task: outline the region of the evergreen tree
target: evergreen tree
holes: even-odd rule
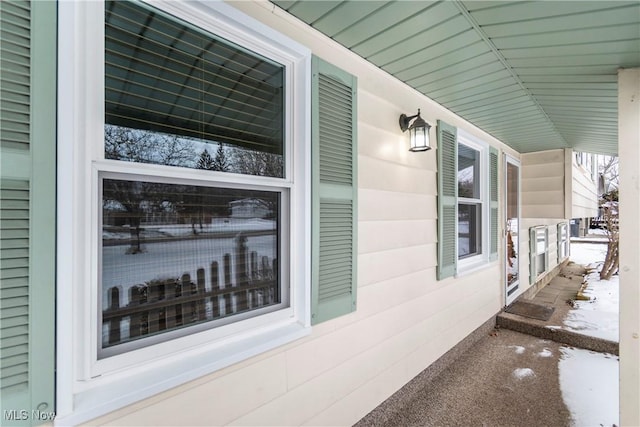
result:
[[[197,163],[197,168],[200,169],[211,170],[215,170],[214,167],[214,160],[206,149],[204,149],[200,155],[200,156]]]
[[[225,151],[224,147],[222,143],[220,143],[216,152],[216,155],[212,162],[212,167],[209,169],[218,171],[229,172],[231,168],[231,163]]]

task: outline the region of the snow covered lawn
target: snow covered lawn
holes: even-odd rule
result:
[[[560,386],[565,403],[572,414],[574,426],[608,426],[619,425],[619,358],[613,355],[572,348],[562,347],[559,368]],[[619,280],[617,274],[607,281],[599,279],[599,269],[606,256],[607,245],[599,243],[572,243],[570,260],[593,269],[585,278],[587,284],[584,294],[590,297],[591,301],[576,301],[575,309],[570,310],[564,321],[564,329],[587,335],[618,342],[619,336]]]
[[[559,374],[560,386],[564,401],[572,415],[574,426],[608,426],[619,425],[619,394],[618,390],[619,364],[617,356],[580,349],[561,347],[561,356],[559,362]]]
[[[576,301],[575,309],[570,311],[564,321],[565,329],[578,333],[617,342],[619,338],[619,278],[616,274],[609,280],[600,280],[598,270],[606,255],[606,244],[572,243],[570,259],[576,263],[597,269],[588,274],[585,278],[587,285],[584,294],[590,297],[590,301]]]
[[[607,245],[603,243],[585,243],[581,242],[577,243],[572,242],[570,249],[570,260],[578,264],[594,267],[599,263],[604,262],[607,249]]]

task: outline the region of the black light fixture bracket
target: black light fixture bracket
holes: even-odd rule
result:
[[[420,117],[420,109],[418,109],[418,113],[417,114],[412,116],[408,116],[405,114],[401,114],[399,120],[399,124],[402,131],[404,132],[408,130],[410,125],[411,120]]]

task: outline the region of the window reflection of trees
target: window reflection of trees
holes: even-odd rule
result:
[[[259,176],[278,177],[283,177],[283,155],[253,150],[247,148],[230,146],[223,143],[216,143],[145,130],[133,129],[107,124],[105,128],[105,157],[109,159],[132,162],[202,169]]]

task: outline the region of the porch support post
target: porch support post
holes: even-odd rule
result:
[[[620,345],[620,370],[619,374],[620,392],[620,424],[624,426],[640,426],[640,340],[640,256],[639,246],[640,238],[640,68],[620,69],[618,73],[618,142],[620,189]]]

